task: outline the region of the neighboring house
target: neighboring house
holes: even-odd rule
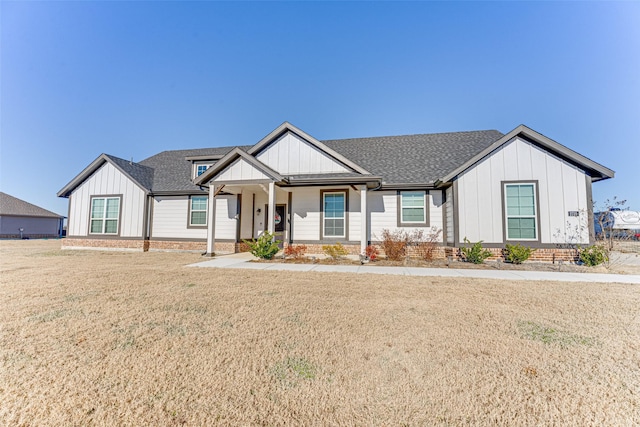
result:
[[[0,192],[0,238],[53,238],[60,237],[62,233],[64,217],[32,204],[2,192]]]
[[[505,135],[495,130],[320,141],[286,121],[254,145],[171,151],[165,151],[136,163],[102,154],[57,194],[69,198],[68,238],[62,243],[66,247],[91,247],[148,250],[176,249],[201,251],[209,254],[240,251],[243,239],[255,238],[268,229],[286,244],[306,244],[310,253],[321,253],[321,245],[340,241],[352,254],[362,253],[368,244],[380,241],[383,229],[437,231],[446,253],[452,254],[467,239],[498,251],[507,243],[517,243],[538,248],[538,259],[567,255],[566,244],[589,244],[593,236],[592,182],[614,177],[613,171],[522,125]]]

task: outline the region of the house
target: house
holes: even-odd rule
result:
[[[6,239],[9,238],[56,238],[62,235],[64,217],[42,208],[2,192],[0,192],[0,238]]]
[[[193,250],[209,254],[242,251],[244,239],[257,238],[264,230],[271,231],[286,245],[306,244],[309,253],[321,253],[322,244],[340,242],[353,254],[362,253],[368,244],[378,242],[383,230],[438,230],[444,253],[454,253],[466,240],[479,241],[497,253],[508,243],[519,243],[540,249],[534,253],[541,259],[570,256],[566,244],[589,244],[593,237],[592,182],[614,177],[613,171],[523,125],[505,134],[493,130],[320,141],[287,121],[253,145],[162,152],[137,163],[102,154],[58,192],[58,196],[69,198],[68,238],[62,244],[68,248],[98,247],[137,250]]]

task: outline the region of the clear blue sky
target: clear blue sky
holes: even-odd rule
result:
[[[640,209],[640,2],[443,3],[294,2],[237,3],[197,2],[1,2],[0,188],[5,192],[65,215],[68,200],[55,197],[59,190],[102,152],[138,161],[164,150],[255,143],[285,120],[322,139],[490,129],[507,132],[522,123],[616,171],[616,179],[594,184],[594,199],[598,202],[613,196],[629,199],[629,208]]]

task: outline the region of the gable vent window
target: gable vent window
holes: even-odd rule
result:
[[[189,226],[207,226],[207,213],[208,197],[204,196],[194,196],[190,198],[190,203]]]
[[[120,197],[94,197],[91,202],[90,229],[90,234],[100,234],[117,235],[118,231],[120,206]]]
[[[535,183],[521,183],[516,184],[504,184],[506,219],[507,240],[537,240],[538,234],[537,219],[537,207]]]

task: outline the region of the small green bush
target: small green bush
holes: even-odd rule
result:
[[[274,235],[266,231],[256,240],[249,241],[245,240],[243,241],[248,245],[250,249],[250,253],[255,256],[262,259],[272,259],[273,257],[280,249],[278,246],[281,241],[273,240]]]
[[[514,245],[506,244],[505,254],[506,260],[514,264],[520,264],[528,259],[535,250],[531,248],[518,244]]]
[[[471,247],[461,247],[460,250],[462,253],[466,262],[470,262],[476,264],[480,264],[484,263],[484,260],[492,255],[491,251],[487,250],[482,247],[482,241],[474,243]],[[465,236],[464,242],[468,244],[472,244]]]
[[[600,245],[594,245],[579,249],[579,258],[585,265],[590,267],[599,265],[609,261],[608,251],[604,246]]]
[[[323,252],[328,256],[335,260],[339,258],[348,254],[348,252],[339,241],[338,243],[337,243],[333,245],[323,245],[322,248]]]

